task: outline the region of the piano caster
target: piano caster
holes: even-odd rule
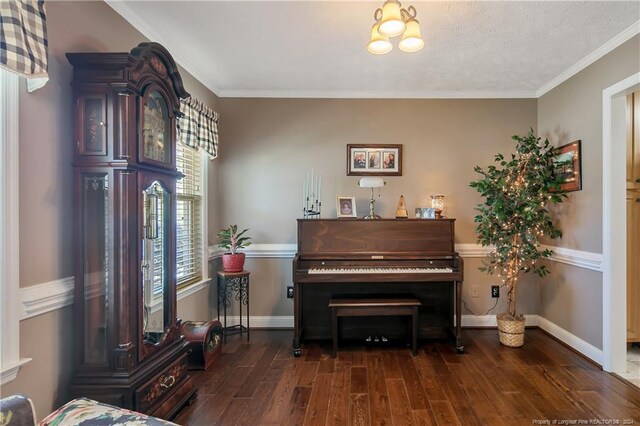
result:
[[[464,353],[464,346],[462,345],[458,346],[456,346],[456,351],[459,355],[460,354]]]
[[[299,358],[301,355],[301,350],[299,349],[293,349],[293,355],[295,358]]]

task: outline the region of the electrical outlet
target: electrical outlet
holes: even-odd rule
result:
[[[472,285],[471,288],[471,297],[474,298],[478,298],[479,296],[479,289],[478,285]]]
[[[500,296],[499,286],[498,285],[495,285],[491,286],[491,297],[494,298],[499,298]]]
[[[293,299],[294,297],[294,290],[293,286],[287,286],[287,290],[286,297],[289,299]]]

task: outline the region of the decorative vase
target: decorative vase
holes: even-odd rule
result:
[[[236,253],[234,254],[228,253],[222,255],[222,259],[223,269],[226,272],[239,272],[243,271],[245,260],[245,253]]]
[[[499,314],[497,317],[500,344],[510,347],[519,347],[523,346],[524,342],[525,318],[515,320],[513,319],[507,318],[507,314]]]

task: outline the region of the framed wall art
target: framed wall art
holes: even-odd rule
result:
[[[347,176],[369,176],[373,175],[392,176],[402,176],[402,144],[347,144]]]
[[[355,197],[351,196],[337,196],[336,198],[337,218],[353,218],[357,217],[356,212],[356,206]]]
[[[577,140],[558,148],[558,155],[555,156],[553,160],[557,167],[557,171],[561,179],[560,190],[567,192],[581,190],[582,188],[581,177],[581,140]]]

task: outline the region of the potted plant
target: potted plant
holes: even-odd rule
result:
[[[248,246],[251,244],[250,237],[244,235],[249,229],[245,229],[240,232],[239,233],[237,225],[230,225],[229,227],[220,231],[217,235],[219,240],[218,245],[220,247],[228,250],[228,252],[222,255],[223,270],[226,272],[240,272],[244,269],[245,253],[238,253],[237,250]]]
[[[507,346],[518,347],[524,344],[524,316],[517,312],[516,301],[519,273],[532,271],[543,278],[550,272],[539,261],[553,255],[552,250],[543,248],[539,242],[542,237],[547,236],[553,239],[561,237],[561,231],[555,227],[547,207],[551,203],[561,203],[566,196],[561,190],[558,175],[555,171],[559,164],[552,161],[558,152],[545,138],[544,142],[531,131],[525,136],[512,136],[516,143],[516,152],[507,160],[501,153],[494,156],[495,165],[490,165],[485,169],[477,166],[473,169],[483,177],[469,184],[485,198],[485,203],[476,206],[478,213],[474,219],[480,245],[494,247],[483,261],[482,271],[500,276],[508,294],[508,310],[497,316],[500,342]]]

